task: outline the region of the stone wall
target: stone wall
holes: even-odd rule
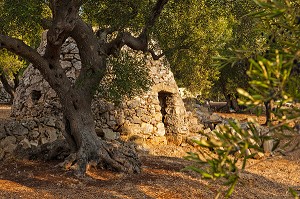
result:
[[[0,103],[6,103],[10,102],[10,98],[11,98],[9,94],[7,93],[3,87],[3,86],[0,80]]]
[[[179,94],[177,86],[172,73],[163,61],[155,61],[148,57],[146,63],[150,70],[150,74],[153,85],[150,90],[130,100],[123,101],[120,105],[117,106],[102,99],[95,97],[92,107],[94,114],[97,133],[107,139],[116,139],[122,135],[130,139],[131,137],[138,136],[145,141],[148,140],[152,142],[165,144],[169,141],[178,144],[188,135],[189,129],[184,104]],[[28,128],[28,141],[40,144],[50,142],[62,136],[63,127],[62,119],[61,107],[55,92],[43,78],[38,71],[30,65],[26,70],[17,90],[12,111],[12,116],[24,123],[29,123],[32,125]],[[67,76],[74,81],[81,68],[81,63],[78,49],[75,42],[72,38],[68,38],[62,47],[61,62],[62,67],[66,70]],[[44,39],[39,49],[39,53],[43,54],[45,43],[45,34]]]

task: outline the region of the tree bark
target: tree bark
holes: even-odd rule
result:
[[[273,112],[274,106],[274,101],[272,100],[265,102],[264,103],[266,111],[266,120],[265,125],[271,124],[274,119],[275,116]]]

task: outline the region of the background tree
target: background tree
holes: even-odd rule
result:
[[[71,152],[64,163],[64,167],[68,168],[72,165],[80,176],[85,173],[87,164],[92,162],[110,168],[120,171],[133,172],[140,172],[140,164],[135,150],[131,147],[118,142],[107,143],[96,136],[94,122],[91,109],[91,103],[95,92],[95,88],[105,76],[107,69],[107,62],[110,56],[118,56],[122,47],[126,45],[132,49],[144,52],[152,52],[154,58],[157,58],[149,47],[148,43],[151,35],[151,29],[159,16],[168,0],[159,0],[146,5],[148,12],[135,35],[126,28],[128,24],[115,26],[112,25],[102,26],[99,32],[95,33],[89,24],[84,21],[83,13],[86,5],[93,3],[100,6],[98,12],[103,12],[108,8],[116,8],[118,12],[111,14],[99,15],[109,21],[113,15],[124,14],[132,15],[132,12],[123,11],[124,7],[134,11],[134,7],[123,5],[132,5],[127,1],[118,2],[104,1],[99,2],[95,1],[67,0],[63,1],[50,0],[47,4],[51,10],[52,15],[48,20],[44,20],[43,25],[49,29],[47,33],[47,44],[44,56],[42,56],[20,39],[0,34],[0,48],[4,48],[25,58],[37,68],[50,85],[56,92],[60,100],[62,107],[64,117],[65,131],[64,135],[69,145]],[[60,49],[65,40],[71,36],[75,40],[79,49],[82,64],[82,68],[78,77],[74,84],[69,80],[61,66],[59,61],[60,57]],[[30,6],[30,8],[37,8],[40,4]],[[29,28],[24,31],[30,31]]]
[[[11,97],[10,103],[12,103],[14,98],[16,89],[19,84],[19,74],[26,65],[26,62],[22,61],[15,55],[4,50],[3,49],[0,55],[0,80],[5,90]],[[12,80],[13,82],[10,81]]]
[[[45,6],[41,1],[33,0],[26,1],[6,0],[0,0],[0,34],[4,34],[21,39],[29,45],[34,48],[38,47],[42,30],[41,26],[39,24],[42,16],[46,16],[49,15]],[[11,53],[6,50],[0,50],[0,80],[6,92],[10,94],[12,103],[14,96],[15,89],[18,85],[20,73],[26,68],[28,64],[25,60],[18,56]]]

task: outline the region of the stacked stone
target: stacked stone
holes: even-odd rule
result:
[[[10,102],[11,97],[10,96],[5,90],[3,87],[2,83],[0,81],[0,103],[6,103]]]

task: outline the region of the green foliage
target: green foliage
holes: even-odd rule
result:
[[[277,148],[282,138],[290,138],[291,140],[285,146],[290,144],[294,136],[293,131],[283,131],[287,129],[292,130],[288,123],[300,120],[300,111],[297,107],[291,108],[282,107],[285,103],[290,102],[299,101],[299,72],[298,68],[299,54],[299,27],[300,22],[299,13],[299,1],[254,1],[262,8],[254,13],[244,16],[249,17],[255,16],[263,22],[255,24],[258,26],[257,31],[260,32],[262,37],[257,36],[257,46],[253,48],[244,47],[228,56],[219,58],[219,66],[226,67],[234,67],[240,60],[244,60],[251,65],[247,73],[250,79],[249,84],[251,89],[247,90],[240,88],[237,90],[245,99],[239,101],[245,105],[256,107],[267,102],[274,101],[276,106],[272,111],[276,116],[276,124],[268,123],[269,132],[267,136],[258,134],[254,124],[249,123],[250,131],[243,130],[238,124],[232,123],[228,127],[224,127],[222,131],[214,131],[206,140],[196,141],[199,146],[212,150],[215,153],[204,153],[203,150],[196,154],[190,153],[188,158],[202,164],[206,165],[205,169],[196,167],[190,167],[188,168],[200,173],[204,177],[215,180],[219,178],[225,178],[229,187],[225,197],[229,197],[239,177],[239,171],[244,168],[247,161],[247,149],[254,149],[259,150],[259,146],[262,141],[269,139],[277,139],[279,142],[272,147]],[[235,148],[238,145],[241,153],[236,158],[229,155],[231,150]],[[289,190],[293,197],[299,198],[298,193],[291,188]],[[236,132],[237,138],[231,135],[232,129]],[[242,166],[238,169],[239,158],[242,162]],[[250,58],[249,63],[246,58]],[[299,146],[298,142],[295,147]]]
[[[0,73],[5,73],[7,77],[13,78],[14,74],[16,74],[22,69],[26,66],[26,62],[25,61],[21,61],[17,56],[3,49],[3,50],[0,51]]]
[[[89,0],[82,6],[82,15],[85,20],[94,26],[98,26],[100,28],[111,28],[115,30],[115,31],[125,29],[135,32],[141,29],[145,23],[147,13],[149,13],[150,9],[154,5],[154,1],[136,0],[125,0],[117,1],[111,0],[99,1]]]
[[[48,15],[47,8],[44,1],[36,0],[0,0],[0,33],[19,38],[23,40],[26,43],[34,47],[38,46],[40,42],[40,37],[42,30],[40,24],[42,17],[45,17],[45,15]]]
[[[146,65],[145,59],[142,55],[129,51],[123,51],[119,57],[110,59],[107,73],[107,77],[102,82],[99,88],[99,92],[101,96],[111,101],[117,102],[117,103],[121,101],[124,97],[132,97],[137,95],[144,91],[148,90],[150,85],[153,83],[150,80],[149,73],[149,69]]]
[[[284,103],[293,101],[292,97],[286,91],[288,81],[291,73],[292,65],[290,62],[284,62],[282,54],[281,56],[277,50],[276,57],[270,60],[263,57],[258,57],[257,62],[251,58],[250,62],[251,62],[250,68],[247,73],[251,79],[249,83],[251,87],[251,94],[243,89],[238,89],[238,92],[248,100],[246,101],[239,101],[245,105],[252,105],[256,106],[272,100],[276,101],[280,105],[284,104]]]
[[[217,55],[219,50],[223,48],[228,40],[231,38],[232,32],[230,27],[234,19],[230,16],[216,12],[215,8],[210,8],[207,4],[208,1],[204,0],[191,0],[187,1],[172,1],[167,4],[165,10],[156,26],[154,32],[159,44],[170,63],[172,70],[179,85],[187,88],[193,92],[200,92],[203,94],[211,88],[213,80],[217,79],[218,75],[218,71],[215,67],[211,67],[212,63],[212,57]]]
[[[230,186],[226,191],[225,196],[228,197],[232,194],[235,186],[239,178],[240,169],[244,170],[246,165],[247,160],[255,155],[255,153],[251,154],[250,149],[254,150],[259,151],[260,149],[259,143],[261,138],[256,128],[256,124],[248,122],[249,130],[242,129],[239,123],[231,122],[229,123],[231,124],[222,126],[219,130],[215,130],[209,134],[203,134],[203,138],[199,141],[198,140],[194,140],[195,143],[202,147],[199,151],[199,154],[190,152],[186,159],[194,161],[197,165],[187,167],[186,169],[192,170],[201,174],[203,178],[214,180],[220,179],[221,178],[225,179],[224,185]],[[219,197],[220,193],[216,196]],[[208,149],[213,151],[206,150]],[[238,163],[242,162],[242,164]]]
[[[235,23],[232,23],[232,36],[230,41],[226,43],[225,47],[219,51],[219,56],[214,57],[213,65],[219,69],[220,73],[220,78],[215,83],[214,92],[221,92],[225,97],[229,94],[236,94],[236,90],[238,87],[247,88],[249,79],[246,73],[249,66],[248,59],[253,57],[257,54],[265,51],[264,42],[261,35],[259,31],[257,31],[257,26],[260,22],[255,18],[251,16],[246,16],[251,12],[258,10],[259,7],[252,1],[234,1],[230,3],[228,1],[227,3],[230,8],[231,12],[235,19]]]

